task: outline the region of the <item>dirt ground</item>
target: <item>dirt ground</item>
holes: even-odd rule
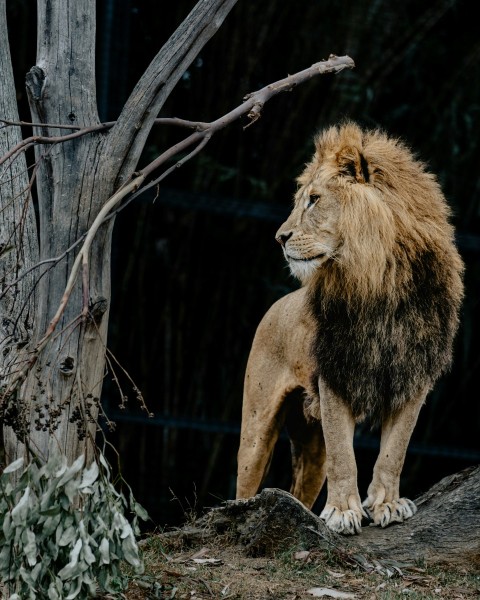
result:
[[[145,573],[139,577],[133,577],[126,595],[127,600],[176,599],[195,599],[302,600],[316,597],[333,598],[346,598],[362,600],[407,598],[412,599],[459,600],[480,598],[480,573],[463,569],[452,570],[430,567],[424,564],[400,565],[392,567],[387,573],[374,570],[366,571],[346,557],[340,556],[334,551],[290,549],[269,558],[247,556],[244,549],[225,537],[186,545],[182,538],[170,535],[159,534],[150,536],[141,542],[145,560]]]

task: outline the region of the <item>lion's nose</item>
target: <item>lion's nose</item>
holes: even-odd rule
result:
[[[277,232],[277,234],[275,238],[277,242],[279,242],[284,247],[289,238],[293,235],[293,231],[287,231],[285,232]]]

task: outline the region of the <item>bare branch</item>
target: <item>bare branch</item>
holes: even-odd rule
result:
[[[137,162],[153,123],[165,101],[182,76],[200,51],[220,27],[237,0],[200,0],[155,57],[135,87],[126,103],[110,135],[108,152],[118,160],[111,163],[120,165],[118,176],[120,182],[129,177]]]
[[[16,122],[0,119],[0,122],[7,124],[4,126],[25,126],[58,128],[75,130],[74,133],[57,136],[46,136],[36,135],[23,139],[0,158],[0,166],[9,159],[14,160],[19,153],[37,144],[52,144],[61,143],[78,138],[91,133],[96,133],[110,129],[115,125],[116,121],[107,122],[97,125],[89,127],[79,127],[60,124],[46,124],[26,122],[20,121]],[[190,121],[174,117],[172,118],[157,118],[154,122],[155,125],[172,125],[201,131],[208,127],[209,123]]]
[[[355,65],[353,60],[348,56],[339,57],[331,54],[328,60],[319,62],[304,70],[268,85],[261,89],[245,96],[243,103],[225,115],[210,123],[197,123],[197,131],[167,150],[139,172],[147,177],[156,170],[168,160],[189,147],[204,140],[201,146],[203,148],[214,134],[245,114],[249,117],[250,121],[246,128],[260,118],[262,108],[266,102],[279,93],[289,91],[298,85],[320,74],[337,73],[347,68],[352,69]],[[160,176],[137,191],[133,196],[136,197],[148,189],[156,185],[175,169],[183,164],[198,152],[200,147],[166,171]],[[196,125],[192,121],[190,125]]]
[[[0,128],[1,129],[12,126],[24,127],[22,126],[36,127],[66,129],[77,131],[84,131],[84,133],[88,133],[92,131],[91,127],[86,127],[76,126],[69,124],[46,123],[19,121],[13,121],[0,118],[0,123],[5,123]],[[156,118],[153,124],[167,125],[175,125],[188,128],[196,129],[204,124],[200,122],[186,120],[175,117]],[[117,121],[107,121],[92,127],[95,131],[100,131],[111,128]],[[62,136],[57,137],[57,141],[63,141]]]
[[[0,159],[0,165],[2,165],[5,161],[19,153],[20,151],[25,150],[36,144],[53,144],[61,142],[65,142],[80,137],[89,133],[98,132],[107,128],[108,127],[104,124],[94,126],[81,128],[73,133],[60,136],[52,136],[52,137],[36,135],[24,139],[13,147],[5,154]]]
[[[24,121],[23,120],[17,121],[8,120],[1,118],[0,123],[4,124],[0,128],[1,129],[12,126],[17,126],[24,127],[22,126],[39,127],[43,127],[64,129],[77,130],[83,129],[81,126],[75,126],[70,124],[66,125],[62,124],[44,123],[36,123]]]

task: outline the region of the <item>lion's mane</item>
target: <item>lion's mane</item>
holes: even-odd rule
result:
[[[452,347],[459,320],[459,311],[463,294],[463,264],[455,245],[448,206],[435,178],[401,141],[389,137],[380,131],[362,131],[356,124],[346,123],[327,130],[316,138],[316,154],[298,182],[315,177],[337,193],[342,207],[338,225],[341,244],[336,257],[321,266],[309,284],[309,308],[316,322],[315,342],[312,349],[317,366],[316,377],[321,376],[333,390],[349,404],[357,418],[369,415],[375,423],[397,411],[410,399],[431,388],[436,379],[451,366]]]

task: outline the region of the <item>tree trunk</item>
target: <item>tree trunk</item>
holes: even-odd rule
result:
[[[47,455],[49,433],[55,432],[56,439],[71,459],[82,452],[87,431],[94,437],[95,424],[89,422],[88,409],[96,417],[94,399],[99,398],[104,370],[104,359],[110,299],[110,226],[102,229],[93,247],[88,285],[88,302],[94,318],[82,319],[82,285],[78,281],[51,343],[39,357],[35,368],[26,381],[25,393],[31,404],[29,443],[34,451],[43,456]],[[70,3],[40,0],[38,6],[37,64],[27,74],[26,82],[33,121],[39,123],[67,123],[80,126],[91,126],[99,123],[96,105],[95,67],[95,4],[92,0]],[[36,185],[39,209],[40,259],[45,260],[60,256],[86,232],[103,204],[113,190],[111,181],[98,181],[95,175],[103,153],[104,137],[98,134],[83,137],[58,145],[36,147],[35,157],[38,165]],[[35,331],[36,341],[44,334],[60,303],[75,255],[72,251],[67,257],[52,268],[45,267],[39,284]],[[71,131],[41,127],[33,133],[47,136],[60,135]],[[7,455],[11,457],[18,455],[17,439],[7,436]],[[69,37],[65,32],[74,32]]]
[[[47,457],[49,441],[52,433],[70,460],[93,447],[102,382],[105,375],[105,355],[110,298],[111,219],[97,234],[89,255],[89,267],[76,282],[68,303],[48,344],[37,354],[34,349],[44,335],[61,302],[76,253],[71,251],[59,261],[45,263],[34,271],[36,282],[35,314],[23,311],[22,319],[30,329],[27,346],[21,349],[20,360],[35,362],[22,386],[3,399],[4,405],[20,407],[24,420],[23,427],[4,419],[4,434],[7,463],[16,458],[28,448],[42,457]],[[86,233],[106,202],[120,186],[131,178],[151,127],[163,103],[183,73],[204,45],[218,29],[237,0],[201,0],[154,59],[131,94],[115,126],[107,133],[92,133],[64,143],[36,146],[35,158],[37,166],[35,181],[38,200],[38,231],[40,262],[60,257]],[[37,64],[27,73],[27,87],[33,122],[90,126],[98,124],[95,82],[95,0],[38,0]],[[28,187],[25,161],[22,155],[12,166],[7,166],[7,178],[1,182],[2,217],[8,239],[22,216],[23,203],[10,200]],[[1,33],[2,37],[0,117],[17,120],[14,89],[3,15]],[[31,248],[23,263],[27,268],[37,261],[32,204],[24,203],[29,216],[22,231],[27,244],[15,239],[15,251],[1,267],[6,281],[10,281],[12,268],[19,269],[19,255]],[[20,139],[18,127],[2,131],[2,154]],[[70,131],[46,126],[36,128],[35,134],[57,136]],[[22,280],[22,298],[33,300],[31,280]],[[12,315],[12,300],[7,296],[1,300],[1,314]],[[8,361],[4,366],[6,389],[14,374]],[[15,318],[15,334],[3,333],[3,341],[19,335],[20,325]],[[3,13],[5,0],[0,0]]]
[[[294,547],[336,549],[342,556],[367,569],[380,567],[386,569],[390,567],[425,560],[428,565],[443,564],[462,566],[471,569],[480,566],[480,465],[445,478],[416,500],[418,511],[412,518],[401,524],[392,525],[384,529],[364,526],[360,535],[348,537],[333,533],[327,528],[321,519],[308,510],[289,493],[276,489],[265,489],[252,499],[228,501],[223,506],[213,509],[198,521],[195,528],[186,527],[172,534],[194,539],[201,535],[204,544],[209,538],[226,532],[226,536],[234,536],[239,544],[243,545],[247,553],[257,555],[270,555]]]
[[[38,248],[35,216],[31,200],[26,160],[23,153],[0,166],[0,422],[10,425],[18,425],[21,398],[14,397],[10,400],[2,398],[11,374],[19,368],[18,357],[22,350],[32,339],[35,316],[34,311],[36,292],[34,284],[35,277],[33,273],[28,274],[28,268],[38,261]],[[19,121],[14,80],[12,70],[6,21],[6,11],[5,0],[0,0],[0,117],[6,120]],[[0,157],[21,141],[21,132],[19,128],[4,128],[0,129]]]

